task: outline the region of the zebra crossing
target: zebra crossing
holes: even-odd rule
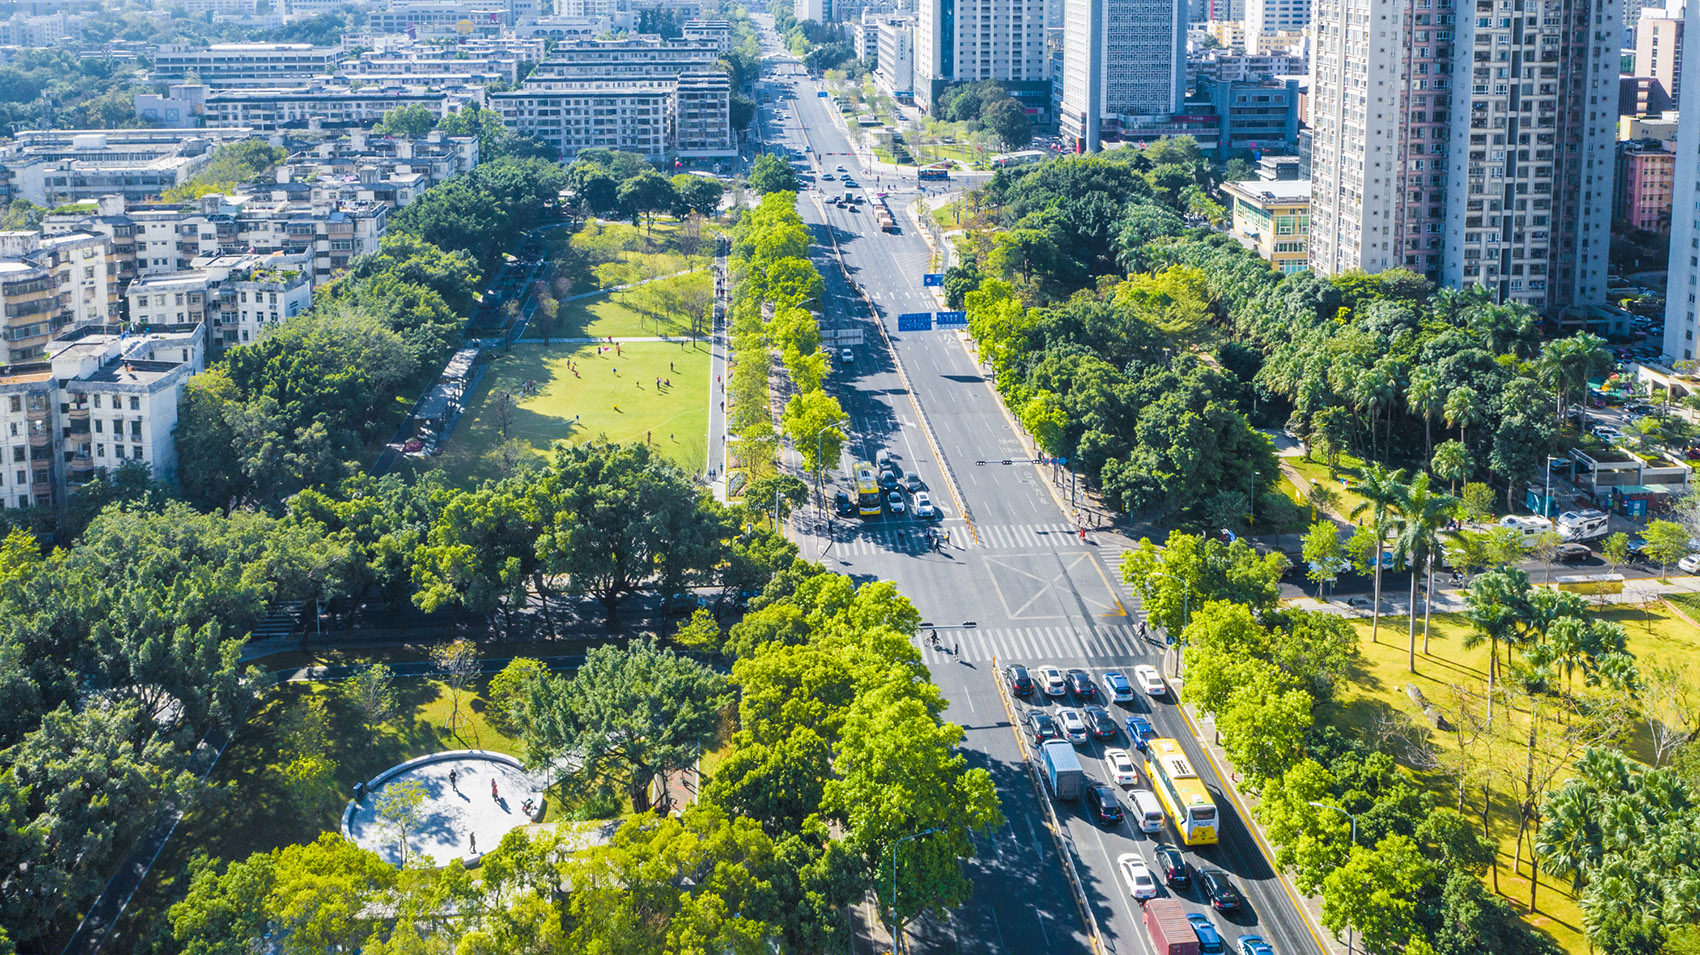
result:
[[[1123,552],[1133,547],[1133,543],[1118,535],[1089,533],[1089,543],[1080,542],[1077,528],[1067,523],[1041,524],[976,524],[977,539],[962,522],[952,521],[939,526],[949,534],[949,548],[954,550],[975,549],[1018,551],[1032,549],[1065,548],[1098,552],[1111,567],[1116,566]],[[930,549],[925,534],[926,525],[851,524],[848,530],[838,530],[830,552],[845,557],[866,556],[890,552],[921,553]]]
[[[1002,664],[1018,663],[1031,666],[1057,661],[1098,660],[1124,660],[1161,656],[1161,644],[1140,637],[1136,623],[1085,627],[1061,626],[990,628],[938,628],[941,649],[933,649],[924,631],[918,638],[924,662],[930,665],[962,661],[981,662],[996,659]],[[960,646],[960,652],[951,652],[955,646]]]

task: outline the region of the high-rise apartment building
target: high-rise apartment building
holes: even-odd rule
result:
[[[1680,108],[1683,49],[1684,9],[1683,0],[1670,0],[1668,7],[1643,7],[1636,29],[1636,73],[1638,77],[1648,77],[1658,80],[1676,108]]]
[[[1405,267],[1450,286],[1487,286],[1503,301],[1519,301],[1548,314],[1602,303],[1609,238],[1618,64],[1617,0],[1319,0],[1315,7],[1315,41],[1309,111],[1313,129],[1310,264],[1322,275]]]
[[[1121,126],[1164,121],[1180,110],[1185,98],[1187,65],[1186,49],[1187,17],[1185,0],[1065,0],[1063,90],[1059,126],[1063,136],[1087,152],[1098,149],[1104,133],[1118,133]]]
[[[1243,22],[1248,52],[1262,52],[1259,38],[1284,33],[1302,32],[1310,27],[1312,0],[1245,0],[1245,14]]]
[[[920,0],[914,53],[916,101],[928,110],[947,83],[998,80],[1009,86],[1012,94],[1032,110],[1049,108],[1049,68],[1045,42],[1049,0]]]
[[[1676,146],[1671,240],[1667,276],[1664,354],[1674,360],[1694,360],[1700,353],[1700,254],[1700,192],[1697,187],[1700,176],[1700,109],[1689,109],[1680,114]],[[1700,67],[1700,45],[1691,45],[1685,53],[1687,71],[1693,76]],[[1700,21],[1700,3],[1693,3],[1686,10],[1688,26]]]

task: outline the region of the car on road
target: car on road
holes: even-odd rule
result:
[[[917,473],[910,473],[906,479],[906,487],[912,492],[918,492],[924,489],[924,484]]]
[[[837,173],[844,173],[847,171],[845,166],[841,165],[837,165],[835,168]]]
[[[1134,699],[1134,690],[1126,676],[1120,672],[1112,670],[1104,673],[1102,677],[1102,681],[1107,689],[1111,700],[1115,702],[1128,702]]]
[[[882,488],[888,490],[894,490],[899,486],[900,474],[893,463],[887,462],[879,473],[879,483]]]
[[[1692,553],[1680,560],[1677,565],[1678,569],[1683,572],[1692,574],[1700,571],[1700,553]]]
[[[1167,695],[1168,689],[1161,675],[1157,669],[1149,665],[1141,665],[1134,668],[1134,677],[1144,692],[1150,697],[1159,698]]]
[[[903,494],[900,490],[893,489],[888,492],[886,501],[889,511],[894,515],[901,515],[906,513],[907,507]]]
[[[1157,735],[1150,721],[1144,716],[1135,715],[1126,718],[1124,724],[1131,741],[1139,751],[1144,752],[1147,746],[1146,741]]]
[[[1609,443],[1615,443],[1623,438],[1623,434],[1618,428],[1602,425],[1592,429],[1594,435]]]
[[[1136,900],[1147,900],[1157,897],[1159,889],[1156,878],[1148,864],[1139,856],[1129,853],[1118,857],[1117,864],[1131,897]]]
[[[1589,559],[1592,555],[1591,549],[1585,544],[1572,542],[1560,544],[1554,551],[1554,560],[1561,563],[1570,563]]]
[[[1065,737],[1071,742],[1078,744],[1089,742],[1090,734],[1086,723],[1079,710],[1072,709],[1062,709],[1058,715],[1058,721],[1062,728]]]
[[[1046,741],[1062,739],[1062,734],[1055,721],[1048,712],[1038,709],[1028,709],[1023,717],[1029,742],[1036,746]]]
[[[927,492],[918,490],[915,494],[914,507],[915,515],[920,518],[929,519],[936,517],[937,511]]]
[[[848,347],[842,347],[839,352],[839,358],[842,363],[853,363],[854,359],[854,353],[852,349]]]
[[[1121,824],[1124,818],[1124,812],[1114,789],[1101,783],[1095,783],[1084,787],[1083,794],[1090,815],[1098,825],[1112,828]]]
[[[843,179],[843,184],[847,189],[854,188],[858,188],[859,184],[854,179],[847,175]]]
[[[1202,891],[1215,909],[1222,911],[1235,911],[1243,904],[1243,898],[1226,873],[1214,867],[1203,869],[1199,874],[1199,880]]]
[[[1189,913],[1186,917],[1199,941],[1199,955],[1225,955],[1225,946],[1221,935],[1207,916],[1199,913]]]
[[[1190,870],[1183,853],[1175,845],[1167,843],[1158,843],[1154,849],[1157,870],[1161,873],[1167,884],[1178,889],[1187,889],[1191,883]]]
[[[1085,708],[1084,713],[1084,718],[1093,737],[1099,741],[1113,740],[1117,737],[1118,731],[1115,721],[1102,706],[1092,705]]]
[[[1244,935],[1239,938],[1236,944],[1240,955],[1274,955],[1274,949],[1259,935]]]
[[[1106,766],[1112,781],[1116,784],[1125,786],[1138,785],[1138,774],[1131,755],[1125,749],[1106,749],[1104,758]]]
[[[855,502],[847,491],[840,489],[835,493],[834,502],[835,510],[839,516],[847,516],[855,514],[857,510]]]
[[[1045,693],[1049,697],[1061,697],[1067,694],[1067,685],[1060,667],[1049,666],[1040,669],[1037,674],[1039,682]]]
[[[1012,694],[1024,697],[1030,696],[1034,688],[1033,680],[1025,668],[1019,665],[1011,665],[1004,668],[1005,680]]]
[[[1096,689],[1089,674],[1084,670],[1076,668],[1067,671],[1066,678],[1071,692],[1080,699],[1095,699],[1097,694]]]
[[[835,181],[836,179],[835,175],[831,173],[825,173],[820,176],[822,181]]]

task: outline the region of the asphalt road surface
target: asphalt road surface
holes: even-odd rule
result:
[[[951,703],[947,716],[966,729],[964,750],[971,764],[989,770],[997,786],[1008,824],[982,840],[969,871],[976,887],[969,903],[944,920],[924,919],[911,930],[911,945],[919,952],[1090,952],[1090,942],[1023,758],[1023,749],[998,686],[998,665],[1083,667],[1093,674],[1164,662],[1164,647],[1138,636],[1139,607],[1116,572],[1126,538],[1095,532],[1082,542],[1071,510],[1051,491],[1023,449],[990,383],[952,331],[897,332],[897,315],[940,308],[922,284],[930,251],[906,214],[918,184],[861,168],[833,119],[831,105],[797,67],[778,63],[768,84],[788,84],[792,94],[763,109],[769,149],[789,151],[812,164],[818,181],[801,195],[798,208],[814,235],[813,257],[826,279],[823,328],[863,328],[864,340],[849,363],[835,361],[828,385],[850,416],[851,443],[839,471],[884,452],[922,480],[941,514],[934,522],[887,515],[873,520],[808,515],[799,521],[805,556],[860,580],[891,579],[913,600],[945,648],[920,644],[934,678]],[[1223,816],[1221,845],[1187,853],[1194,864],[1226,870],[1248,899],[1240,913],[1212,916],[1230,946],[1242,934],[1261,934],[1283,955],[1316,955],[1322,948],[1257,845],[1172,701],[1143,699],[1111,707],[1118,720],[1131,712],[1147,713],[1160,735],[1178,738],[1214,794]],[[1081,803],[1055,804],[1073,860],[1109,952],[1150,953],[1151,945],[1115,866],[1116,857],[1133,852],[1152,862],[1154,841],[1176,841],[1172,833],[1149,838],[1128,824],[1104,830],[1088,820]],[[869,195],[885,190],[902,232],[881,234],[870,209],[844,210],[824,200],[843,193],[841,164]],[[1089,775],[1107,782],[1100,743],[1079,747]],[[935,552],[923,536],[927,525],[948,532],[949,544]],[[858,951],[875,951],[879,932],[864,932]],[[1189,911],[1209,911],[1195,894],[1181,899]],[[862,293],[878,313],[870,317]]]

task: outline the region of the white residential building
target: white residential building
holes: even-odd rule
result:
[[[669,149],[673,94],[676,83],[656,79],[608,77],[551,82],[545,87],[528,85],[522,89],[491,94],[491,108],[500,113],[506,127],[535,137],[555,148],[563,158],[571,158],[584,148],[600,147],[635,152],[652,159],[663,158]]]
[[[1265,38],[1288,33],[1301,33],[1309,28],[1311,19],[1311,0],[1245,0],[1245,14],[1243,20],[1247,53],[1265,53],[1263,42]]]
[[[916,22],[913,17],[890,16],[881,19],[878,28],[877,68],[875,74],[876,83],[890,95],[902,101],[913,98],[915,84],[914,42]]]
[[[1064,69],[1059,131],[1082,151],[1097,151],[1107,133],[1164,122],[1180,110],[1186,95],[1186,9],[1184,0],[1066,0],[1064,18]]]
[[[1666,307],[1663,351],[1668,358],[1678,361],[1690,361],[1700,357],[1700,180],[1700,109],[1687,109],[1680,113],[1676,144],[1675,181],[1673,195],[1672,229],[1666,285]],[[1700,75],[1700,44],[1689,44],[1684,52],[1685,66],[1691,76]],[[1700,3],[1689,3],[1686,12],[1686,25],[1695,27],[1691,35],[1700,36]]]
[[[1394,0],[1316,0],[1308,121],[1313,128],[1310,262],[1321,275],[1406,267],[1449,286],[1485,285],[1501,300],[1522,302],[1563,322],[1592,322],[1590,310],[1603,304],[1611,203],[1618,61],[1616,0]]]
[[[127,292],[132,326],[177,325],[202,322],[210,329],[214,346],[226,348],[258,341],[269,328],[306,310],[311,305],[311,287],[304,272],[296,269],[273,267],[274,256],[242,255],[197,258],[192,269],[142,278],[132,283]]]
[[[303,87],[299,88],[223,89],[208,93],[203,108],[207,126],[242,126],[262,130],[324,126],[372,126],[390,109],[420,104],[439,117],[469,104],[483,106],[486,97],[482,84],[450,89],[422,85],[373,87]]]
[[[154,57],[152,75],[155,80],[187,80],[193,75],[203,82],[216,86],[241,83],[270,82],[281,80],[303,80],[334,73],[345,54],[341,47],[318,47],[307,44],[231,43],[198,48],[181,45],[160,46]]]
[[[1049,109],[1050,64],[1046,48],[1046,25],[1052,0],[919,0],[915,46],[915,92],[917,102],[929,111],[945,85],[955,82],[972,82],[989,79],[1005,82],[1031,112]]]

